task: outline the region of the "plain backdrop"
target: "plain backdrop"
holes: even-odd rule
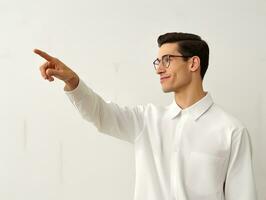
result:
[[[133,146],[128,143],[97,132],[96,128],[82,119],[63,91],[63,83],[59,81],[49,82],[42,79],[39,72],[39,66],[45,61],[31,51],[35,48],[39,48],[60,59],[70,67],[96,92],[106,100],[110,100],[122,105],[132,105],[152,103],[159,105],[166,105],[172,103],[173,93],[167,94],[162,92],[158,76],[155,72],[151,62],[156,58],[158,49],[156,40],[159,35],[168,32],[188,32],[198,34],[209,43],[210,51],[210,63],[204,82],[204,88],[211,93],[214,101],[243,122],[248,129],[252,140],[254,167],[259,200],[266,200],[266,162],[265,158],[266,146],[266,94],[265,90],[266,60],[266,45],[265,41],[266,31],[266,0],[226,0],[222,1],[210,0],[114,0],[110,1],[72,0],[48,0],[44,1],[34,0],[0,0],[0,76],[1,95],[0,106],[0,199],[11,200],[85,200],[90,199],[103,200],[107,199],[120,200],[133,200],[135,173]]]

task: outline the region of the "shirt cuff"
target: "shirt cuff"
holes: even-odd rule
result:
[[[87,87],[83,80],[79,78],[79,82],[77,87],[74,89],[70,91],[64,91],[65,93],[72,102],[79,102],[86,94],[91,93],[91,89]]]

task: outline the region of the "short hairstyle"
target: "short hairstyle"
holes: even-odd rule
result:
[[[206,41],[202,40],[200,36],[193,34],[189,33],[175,32],[170,32],[172,33],[167,33],[159,36],[157,40],[158,45],[160,48],[163,44],[168,43],[176,43],[178,44],[178,48],[177,50],[184,56],[188,56],[190,57],[194,56],[198,56],[200,59],[200,72],[202,80],[203,80],[205,74],[208,68],[209,60],[209,49],[208,45]],[[185,61],[189,59],[187,58],[183,58]]]

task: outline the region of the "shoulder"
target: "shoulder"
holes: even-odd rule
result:
[[[212,120],[218,124],[219,124],[233,131],[246,129],[245,126],[242,121],[241,121],[235,116],[234,115],[223,108],[221,106],[214,103],[211,107],[208,112],[208,114],[211,120]]]

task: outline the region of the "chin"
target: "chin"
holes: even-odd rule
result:
[[[166,93],[173,92],[173,89],[171,88],[166,88],[162,87],[163,92]]]

